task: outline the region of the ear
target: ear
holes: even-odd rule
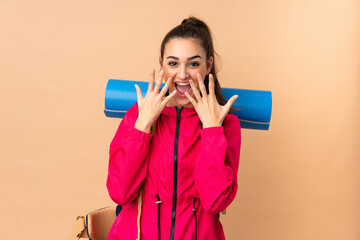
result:
[[[162,65],[162,61],[163,61],[161,56],[160,58],[159,56],[159,61],[160,65]]]
[[[207,64],[207,74],[211,74],[210,73],[213,67],[213,59],[214,61],[213,57],[210,57]]]

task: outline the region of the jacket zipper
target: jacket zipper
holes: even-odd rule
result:
[[[174,240],[175,223],[176,213],[177,193],[177,189],[178,161],[178,142],[180,126],[182,108],[180,108],[176,107],[177,112],[176,131],[175,135],[174,154],[174,169],[173,188],[173,193],[172,212],[171,230],[170,233],[170,240]]]

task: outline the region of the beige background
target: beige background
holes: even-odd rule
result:
[[[0,137],[0,182],[1,196],[0,239],[61,239],[70,231],[77,215],[111,204],[105,185],[108,160],[108,146],[120,120],[106,118],[103,113],[105,86],[109,78],[147,81],[149,70],[158,67],[158,54],[161,41],[166,32],[190,14],[205,19],[214,31],[216,48],[222,59],[220,78],[222,86],[273,91],[273,114],[269,131],[243,130],[239,177],[239,190],[235,200],[222,220],[228,239],[271,240],[360,239],[360,150],[360,2],[356,0],[335,0],[203,1],[97,1],[93,0],[65,1],[20,1],[0,0],[0,108],[1,112]]]

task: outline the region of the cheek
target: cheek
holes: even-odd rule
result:
[[[162,68],[164,71],[164,79],[166,80],[170,77],[174,77],[175,75],[175,73],[170,69],[166,66],[162,66]]]
[[[197,79],[196,81],[194,81],[195,88],[199,91],[200,91],[199,88],[199,84]]]
[[[205,67],[201,67],[201,68],[190,70],[189,73],[191,76],[191,78],[195,80],[196,79],[197,81],[197,74],[200,74],[203,78],[204,79],[207,74],[206,68]]]
[[[204,80],[205,76],[206,73],[198,71],[197,71],[193,73],[191,73],[191,79],[192,79],[194,83],[196,88],[199,89],[199,82],[197,77],[197,73],[200,73],[201,75],[201,77],[202,75]]]

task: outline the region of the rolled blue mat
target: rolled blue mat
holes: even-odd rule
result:
[[[269,91],[252,90],[229,88],[222,88],[223,96],[228,99],[235,95],[239,96],[232,106],[240,110],[231,112],[239,118],[241,128],[264,130],[268,130],[270,122],[272,106],[272,93]],[[147,82],[120,80],[111,79],[107,82],[105,97],[105,108],[104,112],[107,117],[123,118],[132,105],[138,101],[134,84],[138,84],[142,91],[144,98],[147,91],[148,86]]]

